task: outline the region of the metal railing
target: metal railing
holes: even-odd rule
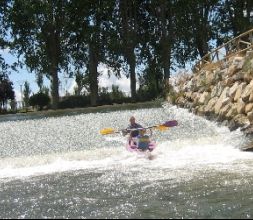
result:
[[[226,62],[229,58],[236,55],[247,51],[253,48],[253,29],[250,30],[230,40],[226,43],[218,47],[214,50],[210,52],[203,57],[194,65],[193,72],[197,72],[201,70],[203,67],[212,63],[218,63],[224,61]]]

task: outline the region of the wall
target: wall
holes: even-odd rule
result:
[[[248,51],[243,55],[239,55],[229,58],[229,60],[217,63],[206,64],[201,70],[193,74],[187,75],[183,75],[177,78],[174,85],[174,91],[171,91],[168,97],[168,101],[181,107],[187,108],[194,113],[205,117],[211,120],[215,120],[222,123],[227,126],[232,130],[236,129],[240,127],[246,134],[253,134],[253,51]]]

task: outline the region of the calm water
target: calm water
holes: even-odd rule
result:
[[[253,218],[253,153],[240,151],[247,141],[240,131],[231,132],[226,128],[193,115],[185,110],[164,105],[164,107],[131,111],[121,111],[108,113],[84,114],[69,116],[18,121],[9,121],[0,123],[0,218],[149,218]],[[178,120],[179,125],[166,131],[154,131],[153,137],[159,144],[153,153],[153,160],[148,160],[145,156],[125,151],[125,138],[118,135],[100,136],[99,130],[106,127],[124,128],[133,114],[142,125],[148,126],[174,119]]]

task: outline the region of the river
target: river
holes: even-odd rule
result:
[[[186,110],[165,104],[160,108],[118,111],[103,113],[95,113],[10,121],[0,122],[0,218],[138,218],[198,218],[253,218],[253,153],[240,151],[248,141],[244,134],[238,130],[230,132],[227,128],[194,115]],[[153,130],[153,138],[157,143],[157,147],[152,153],[154,159],[150,160],[145,156],[132,152],[128,152],[125,147],[126,139],[118,134],[102,136],[98,132],[104,128],[109,127],[121,129],[127,126],[129,118],[134,115],[139,123],[146,126],[162,123],[168,120],[177,120],[179,125],[164,131]]]

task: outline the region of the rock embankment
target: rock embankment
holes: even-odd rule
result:
[[[175,91],[170,93],[168,97],[168,101],[181,107],[190,109],[195,114],[207,117],[209,119],[218,121],[227,126],[232,130],[236,129],[240,127],[247,134],[253,134],[253,51],[249,51],[243,56],[235,56],[230,58],[229,60],[218,63],[212,63],[205,66],[198,72],[193,74],[178,77],[174,85]]]

